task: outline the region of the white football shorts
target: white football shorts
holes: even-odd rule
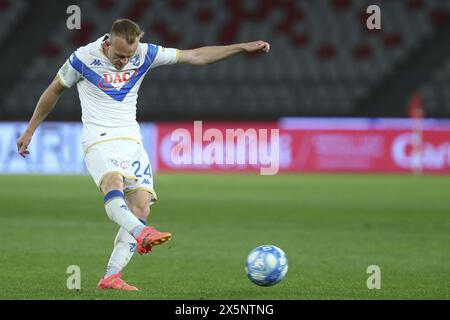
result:
[[[153,188],[153,176],[151,166],[148,155],[142,144],[132,139],[116,139],[95,144],[89,147],[85,156],[85,161],[87,169],[99,189],[104,177],[112,173],[118,173],[124,177],[124,193],[127,195],[137,190],[146,190],[152,194],[152,202],[157,201],[157,196]]]

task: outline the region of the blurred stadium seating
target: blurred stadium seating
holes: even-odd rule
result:
[[[155,70],[141,87],[139,116],[142,120],[187,119],[199,118],[206,119],[267,119],[285,116],[348,116],[360,114],[361,102],[371,97],[374,87],[379,87],[413,54],[418,55],[431,39],[444,36],[449,23],[450,1],[434,0],[403,0],[381,1],[353,0],[223,0],[197,1],[175,0],[162,1],[140,0],[129,1],[107,0],[77,1],[82,10],[82,30],[68,31],[65,22],[67,15],[61,14],[54,24],[54,29],[48,30],[40,46],[3,98],[0,117],[7,119],[20,119],[24,116],[29,117],[39,96],[74,49],[106,33],[115,18],[127,17],[136,21],[146,33],[144,41],[185,49],[206,45],[224,44],[262,39],[269,41],[273,47],[270,55],[241,56],[212,66],[196,68],[191,66],[165,67]],[[430,70],[434,75],[416,89],[423,90],[427,115],[450,117],[450,55],[448,61],[442,61]],[[21,24],[20,10],[24,10],[26,1],[0,0],[0,15],[7,23],[3,32],[14,32]],[[52,115],[53,119],[78,120],[80,111],[76,90],[71,90],[64,95]],[[382,31],[369,31],[365,26],[367,5],[379,3],[382,8]],[[395,108],[397,117],[406,115],[404,105],[382,105],[384,109]],[[388,87],[382,90],[394,90]]]
[[[3,43],[4,39],[9,31],[16,27],[21,18],[22,15],[26,8],[26,2],[23,0],[0,0],[0,21],[2,21],[2,28],[0,28],[0,45]]]

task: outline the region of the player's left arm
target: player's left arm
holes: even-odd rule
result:
[[[256,41],[252,42],[229,45],[227,46],[210,46],[189,50],[180,50],[179,52],[178,63],[185,63],[195,65],[206,65],[214,63],[228,58],[237,54],[247,52],[247,53],[262,52],[268,53],[270,50],[270,44],[264,41]]]

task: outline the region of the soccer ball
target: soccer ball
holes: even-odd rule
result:
[[[247,257],[245,269],[248,277],[252,282],[260,286],[272,286],[280,282],[285,277],[288,270],[288,261],[286,255],[280,248],[272,245],[264,245],[253,249]]]

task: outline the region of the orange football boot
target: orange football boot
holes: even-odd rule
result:
[[[136,239],[137,243],[137,251],[140,255],[147,254],[151,252],[154,245],[160,245],[170,240],[171,238],[171,233],[167,232],[161,232],[157,231],[154,227],[145,227],[141,232]]]
[[[122,274],[118,273],[105,278],[101,278],[97,286],[97,289],[101,289],[106,290],[110,289],[113,290],[134,291],[138,291],[138,288],[135,287],[128,284],[121,279]]]

